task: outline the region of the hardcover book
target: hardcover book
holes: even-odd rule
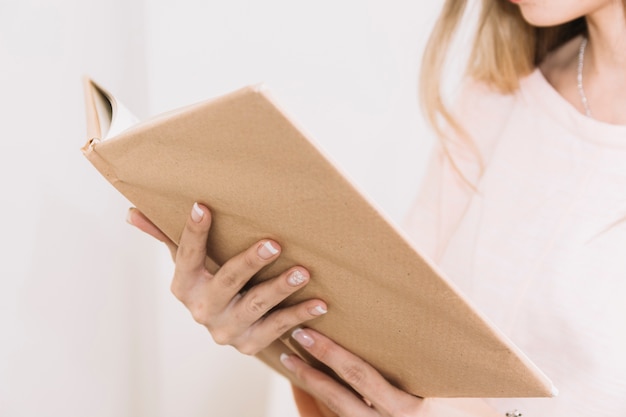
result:
[[[284,302],[284,306],[317,296],[327,302],[329,313],[307,324],[369,362],[397,387],[421,397],[550,397],[555,390],[546,376],[469,302],[431,261],[422,255],[390,220],[352,184],[303,131],[277,106],[264,87],[249,87],[138,122],[112,95],[89,79],[84,80],[89,139],[83,149],[84,155],[103,176],[176,243],[195,200],[210,208],[213,220],[208,242],[207,267],[211,270],[260,239],[271,238],[279,242],[284,250],[278,260],[254,277],[255,282],[270,278],[295,265],[305,266],[311,273],[311,282]],[[294,353],[311,361],[289,338],[289,332],[258,355],[260,359],[289,378],[279,360],[280,353]]]

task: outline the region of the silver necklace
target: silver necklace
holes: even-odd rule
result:
[[[578,55],[577,78],[577,86],[578,90],[585,112],[586,116],[592,117],[592,113],[591,113],[586,95],[584,91],[583,84],[583,78],[584,56],[586,47],[588,42],[587,38],[583,38],[582,42],[580,46]]]

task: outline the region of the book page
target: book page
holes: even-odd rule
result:
[[[127,129],[138,123],[139,119],[135,116],[119,101],[113,96],[99,86],[93,85],[96,94],[94,94],[97,113],[100,127],[101,139],[104,140],[115,136]]]
[[[111,101],[112,107],[112,120],[108,132],[104,135],[103,139],[107,139],[115,136],[127,129],[138,123],[139,119],[126,108],[121,102],[114,99]]]

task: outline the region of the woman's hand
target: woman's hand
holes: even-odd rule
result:
[[[294,374],[295,380],[300,386],[320,401],[331,411],[341,417],[395,417],[422,416],[421,411],[425,406],[424,400],[404,392],[393,386],[372,367],[360,358],[344,349],[328,338],[317,332],[310,329],[298,329],[293,332],[292,337],[315,358],[329,367],[344,381],[356,391],[358,395],[322,372],[313,368],[294,355],[281,355],[281,360],[284,366]]]
[[[244,293],[240,292],[246,284],[260,269],[274,261],[280,254],[281,248],[275,241],[265,240],[255,243],[252,247],[228,260],[214,275],[206,269],[206,245],[212,217],[206,207],[194,204],[182,234],[178,247],[137,209],[130,209],[127,221],[167,245],[175,262],[175,270],[171,288],[174,294],[189,310],[196,321],[206,327],[218,344],[235,346],[242,353],[251,355],[259,352],[291,328],[325,313],[327,305],[320,300],[310,300],[285,308],[270,312],[272,308],[306,284],[310,278],[307,270],[301,267],[293,267],[278,276],[251,287]]]
[[[311,416],[325,416],[333,413],[340,417],[493,417],[501,417],[497,412],[480,399],[421,399],[392,386],[383,376],[367,363],[320,333],[310,329],[296,329],[291,336],[315,358],[329,367],[355,391],[349,389],[324,373],[313,368],[295,356],[283,354],[280,359],[286,368],[293,373],[296,383],[323,404],[328,410],[318,412],[307,410]],[[296,389],[299,397],[303,395]]]

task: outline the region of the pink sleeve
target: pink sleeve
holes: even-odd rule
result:
[[[405,227],[408,233],[421,252],[437,262],[444,250],[450,236],[453,232],[464,211],[471,196],[472,190],[464,182],[452,166],[442,147],[441,143],[436,143],[431,153],[429,164],[420,188],[419,192],[405,221]]]
[[[468,183],[479,189],[481,175],[496,147],[500,133],[508,121],[507,113],[511,111],[512,96],[504,96],[493,91],[483,85],[468,80],[463,87],[453,107],[453,114],[469,135],[471,142],[461,137],[451,128],[447,128],[445,142],[448,155],[440,139],[433,146],[428,166],[417,197],[405,221],[406,230],[421,251],[437,263],[449,240],[459,223],[475,192]]]

